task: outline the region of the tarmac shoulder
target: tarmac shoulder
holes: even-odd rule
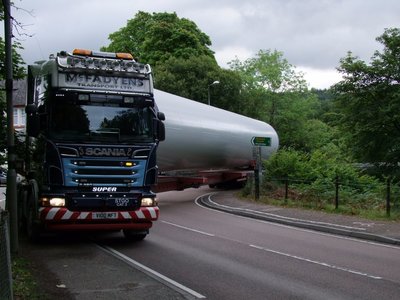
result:
[[[61,240],[52,238],[48,243],[31,244],[23,238],[20,242],[20,255],[32,263],[32,273],[37,279],[39,287],[49,299],[69,300],[74,299],[84,300],[103,299],[188,299],[183,294],[175,290],[158,280],[137,269],[103,250],[97,244],[89,242],[83,242],[76,239]]]
[[[400,245],[400,222],[396,221],[387,221],[383,220],[376,221],[364,219],[356,216],[350,216],[341,214],[327,213],[321,211],[293,208],[288,208],[268,205],[253,201],[244,200],[236,196],[234,191],[219,191],[201,199],[202,204],[208,207],[234,214],[288,225],[335,234],[342,235],[379,242]]]

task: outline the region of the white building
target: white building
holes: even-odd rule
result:
[[[23,80],[15,80],[13,83],[13,87],[14,91],[13,96],[13,121],[15,130],[25,132],[26,124],[26,115],[25,110],[26,102],[27,82],[24,78]]]
[[[21,132],[25,132],[26,126],[26,117],[25,108],[26,104],[27,82],[25,78],[20,80],[13,80],[13,117],[14,129]],[[4,91],[5,82],[0,80],[0,85]],[[4,101],[6,101],[5,94],[4,96]]]

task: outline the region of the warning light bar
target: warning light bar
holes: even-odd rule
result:
[[[77,48],[72,51],[72,53],[68,53],[65,51],[60,52],[57,56],[57,61],[59,66],[65,68],[89,69],[98,70],[103,70],[127,72],[134,72],[132,73],[147,75],[151,73],[151,66],[136,62],[131,54],[119,52],[116,53],[95,51]]]
[[[129,53],[121,53],[103,52],[99,52],[83,49],[74,49],[72,53],[74,55],[88,56],[106,58],[113,58],[129,60],[133,60],[133,56]]]

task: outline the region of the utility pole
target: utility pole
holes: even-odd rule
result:
[[[5,84],[7,108],[7,137],[8,169],[7,178],[6,201],[6,207],[10,214],[10,247],[13,254],[18,252],[18,228],[17,205],[16,169],[15,171],[16,163],[16,156],[14,136],[13,104],[13,75],[12,52],[12,25],[10,0],[2,0],[4,9],[4,19],[5,41],[5,67],[6,73]]]

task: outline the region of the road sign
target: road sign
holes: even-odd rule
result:
[[[271,138],[269,137],[253,137],[251,141],[254,146],[271,146]]]

